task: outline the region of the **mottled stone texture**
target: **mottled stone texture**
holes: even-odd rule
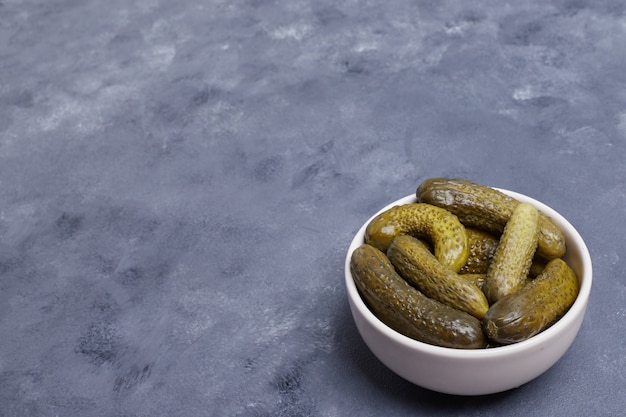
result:
[[[489,1],[167,0],[0,0],[0,416],[372,416],[618,416],[626,407],[626,288],[623,264],[626,192],[626,5],[620,0]],[[459,177],[528,194],[565,214],[587,241],[594,261],[595,281],[587,317],[571,350],[550,371],[519,389],[489,397],[456,399],[417,388],[391,373],[373,357],[359,337],[349,312],[343,282],[343,261],[352,235],[371,214],[392,200],[411,194],[422,179],[433,176]]]

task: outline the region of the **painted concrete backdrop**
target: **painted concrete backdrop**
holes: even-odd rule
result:
[[[626,407],[626,290],[624,261],[626,214],[626,3],[619,0],[479,1],[145,0],[130,1],[6,0],[0,2],[0,416],[361,416],[618,416]],[[531,195],[564,214],[587,241],[594,263],[594,287],[581,332],[563,359],[535,381],[504,394],[473,398],[444,396],[416,387],[387,370],[365,347],[350,316],[343,280],[343,261],[352,236],[369,216],[391,201],[413,193],[423,179],[437,176],[458,177]]]

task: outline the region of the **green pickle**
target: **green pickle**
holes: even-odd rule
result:
[[[468,238],[468,258],[465,264],[459,271],[460,274],[486,274],[500,239],[491,233],[478,229],[465,227]]]
[[[500,239],[492,233],[486,232],[482,230],[473,228],[466,227],[466,231],[468,238],[469,253],[466,264],[460,269],[458,273],[464,275],[481,275],[480,286],[484,280],[484,276],[487,272],[494,255]],[[533,259],[529,272],[529,277],[536,277],[542,270],[545,267],[546,261],[536,255]]]
[[[412,286],[399,275],[385,254],[369,244],[363,244],[352,253],[350,263],[351,274],[360,293],[371,310],[381,321],[393,329],[406,336],[425,343],[445,347],[461,349],[476,349],[486,347],[486,338],[482,329],[480,320],[469,314],[430,298]]]
[[[444,209],[428,204],[421,204],[407,204],[393,207],[376,216],[367,226],[365,236],[365,242],[385,252],[395,237],[402,234],[407,234],[428,239],[434,248],[434,254],[438,260],[456,272],[466,263],[469,251],[468,250],[467,235],[464,227],[456,216]]]
[[[464,280],[471,284],[476,286],[480,289],[482,290],[484,283],[486,275],[487,274],[479,273],[469,273],[465,274],[459,274],[459,278]]]
[[[483,289],[491,305],[503,297],[520,289],[527,279],[537,245],[538,231],[538,211],[531,203],[521,203],[514,210],[503,232],[488,270]]]
[[[502,232],[508,220],[514,209],[520,202],[514,198],[496,189],[465,180],[442,178],[431,178],[422,182],[416,190],[416,195],[418,202],[431,204],[446,209],[455,214],[466,227],[472,227],[498,234]],[[537,254],[547,260],[562,257],[566,251],[565,239],[562,231],[545,213],[540,213]]]
[[[479,319],[483,318],[489,307],[487,299],[479,287],[465,279],[460,278],[458,274],[441,264],[429,250],[427,246],[419,240],[409,235],[400,235],[393,240],[387,251],[387,255],[392,264],[402,277],[427,296],[450,306],[466,312]]]
[[[483,328],[488,338],[493,341],[500,344],[512,344],[528,339],[544,330],[553,324],[567,312],[576,299],[579,291],[579,282],[575,273],[562,259],[555,259],[548,262],[542,272],[535,278],[531,280],[520,290],[503,298],[491,306],[483,320]]]

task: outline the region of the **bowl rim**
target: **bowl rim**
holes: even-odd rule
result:
[[[382,212],[396,205],[414,203],[418,201],[415,194],[406,196],[386,205],[370,217],[359,229],[350,243],[345,260],[345,282],[348,294],[353,305],[364,317],[388,338],[406,347],[434,355],[451,359],[484,359],[511,355],[521,351],[526,351],[540,348],[549,340],[553,338],[573,324],[580,315],[585,313],[592,286],[592,263],[589,251],[580,234],[566,218],[546,204],[526,195],[516,192],[501,188],[492,187],[520,201],[527,201],[533,203],[538,209],[558,223],[564,233],[569,246],[575,246],[580,253],[582,274],[577,273],[580,285],[578,296],[566,314],[551,326],[538,334],[526,340],[508,345],[481,349],[457,349],[433,345],[410,338],[392,329],[382,322],[367,306],[358,292],[350,271],[350,260],[352,252],[364,242],[365,229],[372,219]]]

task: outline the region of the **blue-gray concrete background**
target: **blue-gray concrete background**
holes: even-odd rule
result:
[[[0,416],[480,416],[619,416],[626,410],[626,291],[623,256],[626,218],[626,3],[620,0],[489,1],[223,0],[139,0],[135,1],[7,0],[0,1]],[[451,397],[423,390],[395,376],[376,360],[360,339],[350,315],[343,282],[343,261],[353,234],[372,213],[393,200],[412,193],[423,179],[434,176],[459,177],[528,194],[562,212],[586,239],[594,262],[594,283],[588,313],[578,338],[564,358],[540,378],[511,392],[485,397]]]

